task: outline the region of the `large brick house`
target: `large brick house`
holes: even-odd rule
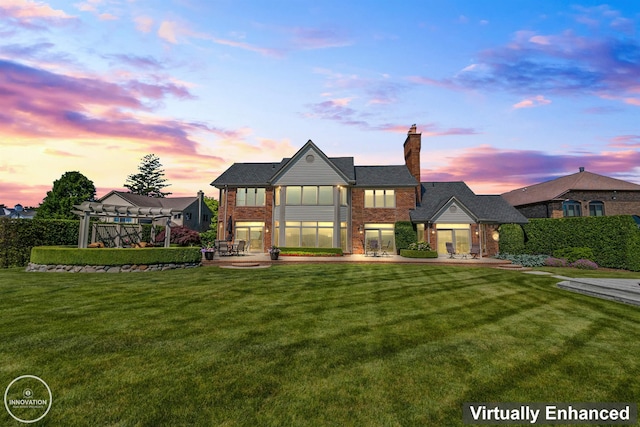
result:
[[[583,216],[640,215],[640,185],[590,172],[581,167],[579,172],[541,183],[521,188],[502,194],[503,198],[528,218],[555,218]]]
[[[468,253],[471,243],[480,244],[484,254],[494,254],[497,250],[497,227],[504,223],[527,223],[526,219],[499,196],[477,196],[463,183],[420,182],[420,163],[421,135],[413,125],[410,129],[404,144],[405,164],[384,166],[355,166],[353,157],[329,157],[310,140],[293,157],[270,163],[235,163],[210,184],[219,189],[219,212],[218,235],[237,240],[247,240],[251,251],[264,251],[271,245],[294,247],[341,247],[345,253],[363,253],[369,241],[376,240],[390,251],[395,251],[394,227],[397,221],[409,221],[413,223],[419,240],[428,242],[442,254],[446,254],[445,242],[453,242],[459,253]]]

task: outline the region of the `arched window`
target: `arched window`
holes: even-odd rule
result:
[[[600,201],[591,201],[589,204],[589,215],[592,216],[604,216],[604,203]]]
[[[581,203],[573,200],[567,200],[563,202],[563,211],[564,217],[577,217],[581,216]]]

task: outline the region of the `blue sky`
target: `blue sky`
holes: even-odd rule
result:
[[[1,0],[0,11],[0,203],[37,205],[64,171],[78,170],[94,182],[100,195],[121,187],[146,153],[159,155],[174,195],[194,195],[200,188],[209,196],[218,196],[209,183],[234,162],[275,161],[292,155],[310,138],[329,156],[353,156],[357,165],[401,164],[405,134],[414,122],[422,134],[422,180],[465,181],[479,194],[494,194],[575,172],[582,166],[593,172],[640,183],[640,4],[631,1],[593,2],[487,1],[387,1],[89,0]]]

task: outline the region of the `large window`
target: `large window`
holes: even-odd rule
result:
[[[376,189],[372,190],[365,190],[365,208],[395,208],[395,191],[388,189],[385,190],[381,189]]]
[[[581,215],[581,203],[573,200],[568,200],[563,202],[563,213],[564,217],[580,217]]]
[[[265,206],[265,188],[238,188],[237,191],[236,202],[236,206]]]
[[[309,206],[320,205],[333,205],[333,186],[286,186],[286,205],[305,205]]]
[[[589,215],[592,216],[604,216],[604,203],[599,201],[593,201],[589,203]]]
[[[285,246],[290,247],[312,247],[329,248],[333,247],[333,222],[285,221]]]

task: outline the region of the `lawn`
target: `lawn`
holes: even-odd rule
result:
[[[618,402],[636,402],[640,389],[640,308],[557,290],[555,278],[484,268],[407,265],[297,264],[258,270],[231,270],[214,267],[149,273],[93,274],[25,273],[18,269],[0,270],[0,392],[18,375],[34,374],[47,382],[53,394],[53,408],[38,425],[57,426],[218,426],[326,426],[449,426],[462,425],[462,402]],[[0,408],[0,425],[21,425]]]

